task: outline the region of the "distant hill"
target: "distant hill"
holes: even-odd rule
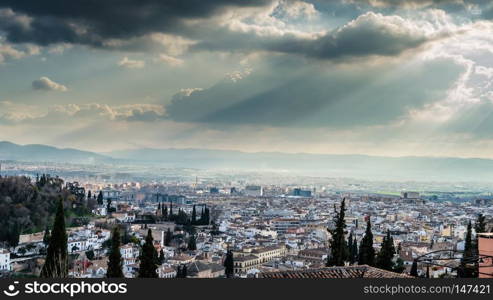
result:
[[[136,149],[138,150],[117,151],[107,154],[114,158],[129,160],[136,162],[157,164],[172,167],[183,167],[213,169],[252,170],[281,170],[301,172],[308,175],[324,175],[340,177],[355,177],[372,179],[397,180],[476,181],[488,181],[493,180],[493,160],[489,159],[469,158],[409,157],[384,157],[360,155],[293,154],[268,152],[250,153],[238,151],[194,149]]]
[[[493,181],[493,160],[476,158],[418,157],[385,157],[357,155],[294,154],[270,152],[247,153],[239,151],[196,149],[151,149],[147,148],[131,150],[123,150],[102,154],[74,149],[63,149],[42,145],[19,145],[8,142],[0,142],[0,160],[11,160],[37,162],[62,162],[84,164],[95,164],[99,163],[122,164],[151,167],[216,169],[225,169],[243,171],[288,171],[306,175],[340,177],[349,177],[378,180],[453,181]]]
[[[33,144],[31,145],[18,145],[10,142],[0,141],[0,160],[10,160],[36,162],[56,162],[60,163],[67,162],[77,164],[92,164],[111,160],[111,158],[96,153],[74,149],[62,149],[50,146]]]

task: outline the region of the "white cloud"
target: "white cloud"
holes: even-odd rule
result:
[[[139,60],[134,60],[127,58],[129,57],[124,57],[123,59],[118,62],[118,65],[122,67],[133,69],[139,69],[145,67],[145,61]]]
[[[183,60],[166,54],[160,54],[158,58],[156,59],[157,61],[165,63],[171,66],[178,66],[183,64],[184,62]]]
[[[73,45],[68,43],[61,43],[52,46],[48,48],[48,53],[53,54],[62,54],[67,50],[73,47]]]
[[[64,92],[68,90],[67,87],[61,84],[57,83],[53,81],[47,77],[42,77],[32,82],[32,86],[34,90],[56,91],[59,91]]]

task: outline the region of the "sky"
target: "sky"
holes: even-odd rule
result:
[[[238,0],[140,0],[72,0],[70,6],[61,0],[0,0],[0,139],[22,144],[42,144],[101,152],[140,148],[194,148],[240,150],[248,152],[324,153],[329,154],[363,154],[383,156],[493,157],[493,2],[486,0],[336,0],[332,1]]]

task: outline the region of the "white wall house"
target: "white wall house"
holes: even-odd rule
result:
[[[10,253],[8,250],[4,249],[0,249],[0,271],[11,271],[10,258]]]

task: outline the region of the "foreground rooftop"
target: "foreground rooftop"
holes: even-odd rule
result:
[[[411,276],[406,274],[402,274],[380,269],[366,265],[360,265],[356,266],[332,267],[319,268],[317,269],[297,270],[292,271],[270,272],[260,273],[257,278],[279,279],[283,278],[292,279],[306,279],[329,278],[414,278]]]

